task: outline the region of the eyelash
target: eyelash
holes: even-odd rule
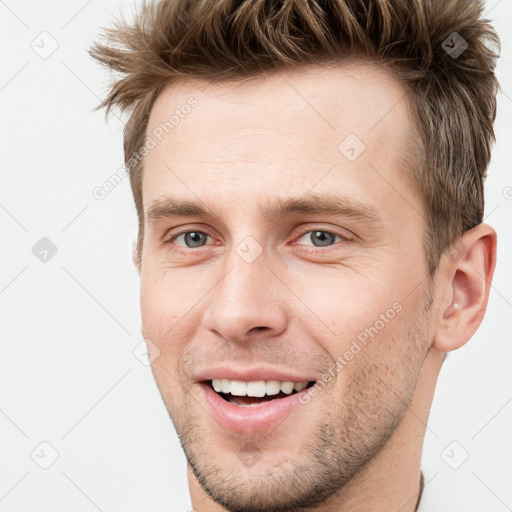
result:
[[[310,228],[302,230],[295,238],[299,239],[302,238],[305,234],[319,231],[321,232],[340,237],[342,242],[351,242],[353,239],[346,234],[335,230],[329,230],[320,228]],[[191,229],[187,229],[174,234],[174,235],[164,243],[171,244],[179,237],[188,233],[194,232],[197,233],[204,234],[214,239],[214,236],[210,233],[211,232]],[[316,253],[320,252],[323,253],[334,247],[339,241],[327,246],[307,246],[310,248],[304,250],[310,253]],[[199,252],[207,247],[206,245],[195,248],[177,246],[176,252],[188,253],[193,250]]]
[[[336,242],[331,245],[325,246],[307,246],[308,248],[304,250],[310,253],[324,253],[330,249],[334,249],[336,244],[338,244],[341,242],[351,242],[353,239],[346,234],[335,230],[330,230],[319,228],[305,229],[298,234],[295,238],[299,239],[303,237],[306,233],[320,232],[330,234],[342,239]]]

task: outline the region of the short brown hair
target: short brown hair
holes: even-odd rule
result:
[[[287,68],[324,63],[342,63],[348,59],[363,58],[381,65],[398,79],[409,96],[417,143],[410,146],[417,163],[411,171],[412,182],[423,201],[427,214],[424,242],[430,277],[434,274],[442,254],[466,231],[482,222],[484,207],[483,185],[494,139],[493,124],[496,113],[496,96],[499,87],[494,70],[500,47],[499,38],[486,19],[482,19],[483,3],[478,0],[163,0],[149,5],[144,1],[133,22],[119,21],[104,33],[105,43],[95,43],[89,51],[96,60],[122,75],[113,84],[106,98],[97,108],[106,107],[106,116],[114,105],[132,111],[124,132],[124,151],[139,222],[136,256],[141,263],[144,226],[142,188],[143,158],[130,166],[130,159],[144,144],[150,111],[159,93],[171,82],[184,78],[197,78],[212,81],[236,80],[258,76]]]

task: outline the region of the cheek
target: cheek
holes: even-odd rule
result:
[[[409,382],[410,354],[418,352],[416,340],[411,338],[408,327],[410,315],[418,314],[410,303],[407,311],[399,292],[388,283],[377,285],[363,282],[348,282],[345,286],[339,279],[335,290],[327,294],[311,289],[304,298],[304,302],[322,319],[322,324],[314,322],[315,326],[320,325],[320,330],[312,332],[311,325],[302,324],[323,347],[330,356],[331,364],[324,375],[329,379],[328,373],[337,380],[335,387],[340,394],[347,396],[348,390],[354,385],[378,396],[387,389],[375,388],[377,381],[382,381],[393,388],[405,379]]]
[[[158,279],[141,279],[140,302],[142,332],[145,339],[157,347],[158,357],[153,361],[152,366],[154,372],[158,372],[159,381],[171,379],[168,384],[173,385],[172,378],[164,373],[168,370],[173,376],[177,376],[176,370],[180,356],[184,348],[184,342],[190,335],[187,331],[194,310],[190,308],[194,303],[191,297],[186,297],[191,291],[167,277]]]
[[[311,312],[321,320],[324,326],[322,329],[326,339],[331,339],[331,347],[334,356],[347,350],[354,339],[362,343],[381,339],[387,335],[402,315],[403,308],[396,282],[392,282],[388,277],[372,274],[369,269],[364,276],[352,272],[348,269],[340,269],[336,272],[330,271],[316,274],[314,280],[314,286],[305,286],[310,280],[304,279],[300,286],[298,295]]]
[[[195,306],[208,289],[207,282],[195,276],[193,272],[188,272],[181,269],[153,269],[141,274],[140,305],[142,320],[146,328],[164,333],[171,329],[187,315],[192,314]]]
[[[401,414],[411,398],[422,365],[423,355],[419,342],[423,330],[411,332],[408,319],[395,317],[394,323],[390,323],[377,335],[364,344],[356,340],[342,358],[344,362],[338,374],[336,389],[348,410],[359,410],[364,417],[388,417],[390,422]]]
[[[337,388],[344,395],[355,381],[358,388],[373,389],[382,381],[391,385],[392,381],[398,382],[404,379],[405,375],[404,370],[412,366],[407,362],[408,352],[405,348],[410,342],[407,337],[403,319],[396,316],[387,323],[376,316],[377,320],[372,317],[363,319],[359,318],[346,327],[336,346],[331,346],[329,352],[334,362],[333,367],[338,376]]]

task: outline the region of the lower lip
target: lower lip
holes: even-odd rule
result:
[[[245,433],[255,433],[268,431],[274,429],[287,418],[295,408],[302,405],[299,398],[309,390],[307,388],[287,397],[265,402],[258,406],[246,407],[234,405],[225,400],[214,391],[208,384],[201,382],[199,385],[200,392],[206,403],[208,411],[219,424],[227,430]]]

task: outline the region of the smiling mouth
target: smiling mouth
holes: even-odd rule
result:
[[[214,379],[203,382],[207,385],[223,399],[231,404],[243,407],[251,407],[261,405],[265,403],[286,398],[311,387],[315,384],[315,381],[292,383],[294,382],[264,381],[251,382],[235,381],[231,381],[227,379]]]

